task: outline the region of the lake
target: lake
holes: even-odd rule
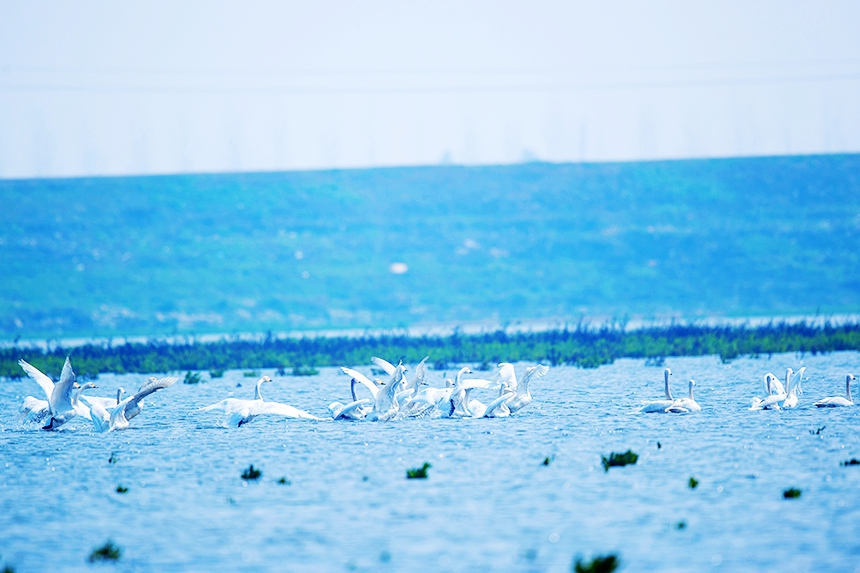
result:
[[[125,551],[114,567],[120,571],[435,571],[569,571],[575,557],[617,553],[625,571],[860,571],[860,466],[841,467],[839,463],[860,456],[860,409],[819,410],[811,405],[817,398],[843,394],[845,373],[860,371],[860,352],[840,352],[822,356],[778,355],[721,363],[717,357],[669,358],[674,393],[683,394],[688,378],[697,380],[696,397],[704,410],[698,414],[642,414],[635,411],[640,402],[662,395],[662,368],[645,366],[641,360],[623,360],[592,370],[558,366],[532,384],[533,404],[507,419],[417,419],[384,423],[287,420],[261,417],[237,429],[222,428],[219,416],[195,410],[225,397],[252,398],[255,380],[236,370],[197,386],[179,383],[146,399],[146,408],[127,430],[99,435],[81,418],[52,433],[17,425],[17,410],[25,394],[39,395],[39,387],[29,379],[0,382],[0,561],[18,571],[90,571],[87,555],[110,538]],[[324,416],[331,401],[349,399],[349,378],[327,367],[315,378],[277,377],[262,389],[266,397]],[[798,410],[748,412],[751,397],[763,394],[763,374],[808,366]],[[139,375],[101,375],[93,395],[110,396],[119,387],[136,388],[146,377]],[[604,471],[600,456],[631,449],[639,455],[638,464]],[[406,480],[406,469],[431,463],[428,480]],[[251,464],[263,471],[261,480],[248,483],[239,476]],[[783,499],[783,490],[793,487],[803,491],[799,499]],[[441,386],[444,372],[429,371],[430,385]],[[696,490],[687,487],[690,476],[700,481]],[[527,364],[516,365],[520,377]],[[486,402],[492,393],[475,396]]]

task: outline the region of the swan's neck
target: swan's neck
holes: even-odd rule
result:
[[[258,400],[263,401],[263,398],[261,392],[261,388],[262,384],[266,381],[264,379],[260,379],[257,383],[255,389],[255,400]]]
[[[664,373],[664,389],[666,397],[669,400],[674,400],[670,391],[669,380],[669,375],[668,371]]]
[[[352,399],[353,402],[357,401],[357,398],[355,390],[356,380],[352,377],[350,386]]]
[[[785,389],[787,394],[791,394],[791,381],[793,373],[792,369],[788,368],[786,372],[786,378]]]
[[[467,368],[462,368],[458,373],[456,379],[456,385],[459,386],[461,382],[462,378],[463,375],[467,372]]]
[[[846,378],[846,390],[847,400],[850,402],[854,401],[852,399],[850,388],[851,377],[850,376]]]
[[[124,391],[121,387],[117,391],[116,404],[118,405],[121,401],[122,395]]]
[[[694,398],[693,393],[693,389],[694,385],[691,380],[689,387],[689,397],[692,401]]]

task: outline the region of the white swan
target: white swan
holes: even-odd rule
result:
[[[455,384],[453,379],[446,379],[446,386],[443,388],[424,388],[417,392],[402,408],[402,414],[406,417],[418,417],[427,415],[438,409],[441,410],[443,403],[449,403]]]
[[[372,405],[373,401],[369,399],[354,400],[348,404],[344,404],[338,401],[332,402],[328,407],[333,420],[345,419],[352,420],[360,420],[365,418],[369,409],[367,407]]]
[[[773,393],[775,385],[779,382],[772,373],[768,373],[764,376],[764,380],[766,391],[766,396],[763,400],[757,397],[753,399],[752,404],[749,410],[780,410],[780,404],[786,400],[787,396],[781,383],[779,383],[779,388],[782,392]]]
[[[443,416],[458,418],[468,417],[481,418],[485,416],[488,407],[478,400],[471,398],[471,392],[476,389],[486,389],[495,387],[497,383],[489,380],[481,379],[460,380],[454,387],[447,405],[447,411],[443,411]],[[515,395],[514,391],[507,393]],[[503,393],[504,394],[504,386],[502,385]]]
[[[796,382],[795,380],[793,388],[791,383],[793,374],[795,374],[791,368],[788,368],[786,374],[786,385],[787,395],[782,404],[782,409],[789,409],[796,408],[798,404],[798,392],[804,371],[806,367],[802,367],[797,373],[798,377]]]
[[[665,413],[667,408],[671,406],[675,402],[670,390],[669,378],[672,374],[671,369],[667,368],[664,371],[664,392],[666,399],[647,402],[639,409],[639,412],[646,413]]]
[[[527,368],[523,377],[516,386],[512,388],[509,385],[507,389],[515,391],[515,396],[507,400],[506,403],[511,413],[513,413],[525,407],[532,402],[533,399],[529,389],[529,384],[531,380],[541,377],[549,371],[549,367],[540,364]],[[503,363],[509,365],[513,371],[513,365]],[[516,383],[515,376],[513,381]]]
[[[219,411],[228,416],[225,426],[230,427],[238,427],[249,422],[258,415],[277,415],[291,418],[317,420],[324,420],[305,411],[281,403],[264,401],[261,392],[261,385],[272,380],[267,376],[262,376],[255,385],[255,400],[248,400],[228,398],[206,407],[201,408],[200,411]]]
[[[765,377],[765,384],[768,395],[773,394],[786,394],[786,390],[779,378],[772,373],[768,373]],[[771,377],[769,385],[767,379],[768,374]]]
[[[851,382],[855,380],[855,378],[851,373],[846,376],[846,397],[839,396],[823,398],[813,404],[817,407],[842,407],[855,406],[851,396],[850,387]]]
[[[50,416],[51,413],[49,401],[38,399],[32,396],[25,397],[19,410],[19,422],[23,424],[41,423]],[[94,383],[88,382],[82,386],[74,382],[73,388],[77,390],[74,394],[72,400],[77,415],[90,419],[90,413],[89,408],[79,402],[79,398],[84,390],[97,387]]]
[[[67,357],[62,370],[59,382],[55,385],[50,378],[24,360],[19,360],[19,364],[25,371],[45,392],[50,411],[50,417],[43,429],[48,430],[56,429],[77,415],[78,413],[73,402],[73,391],[76,378],[71,366],[69,357]]]
[[[506,389],[503,384],[500,388],[500,395],[486,406],[482,417],[489,418],[497,418],[510,417],[511,411],[507,404],[507,401],[514,397],[516,393]]]
[[[691,379],[689,382],[689,393],[687,397],[676,399],[673,404],[666,409],[667,412],[672,413],[682,413],[701,412],[701,407],[695,400],[693,396],[693,388],[695,385],[695,381]]]
[[[398,394],[402,387],[405,368],[402,363],[396,367],[390,379],[379,391],[376,396],[373,410],[367,416],[367,420],[384,422],[392,419],[397,415],[399,408]]]
[[[90,397],[81,396],[80,400],[89,407],[92,422],[96,432],[105,432],[129,428],[129,421],[138,415],[142,408],[143,399],[153,393],[168,387],[177,382],[179,378],[173,377],[167,377],[160,379],[152,377],[143,384],[137,393],[124,399],[117,404],[105,409],[102,399],[91,400]]]

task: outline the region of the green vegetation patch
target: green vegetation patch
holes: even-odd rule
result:
[[[688,481],[688,487],[691,489],[695,489],[699,486],[699,481],[694,477],[690,477]]]
[[[601,462],[605,471],[608,472],[610,467],[623,467],[623,466],[636,464],[639,456],[631,450],[627,450],[626,452],[620,453],[612,453],[607,457],[602,455],[602,460]]]
[[[616,323],[595,327],[581,324],[544,332],[510,332],[503,330],[471,335],[456,332],[449,336],[420,336],[390,335],[347,337],[278,338],[268,335],[255,340],[228,338],[212,342],[187,341],[172,343],[157,339],[120,345],[90,344],[68,348],[52,345],[48,348],[21,346],[0,348],[0,377],[19,378],[25,375],[16,362],[23,358],[50,376],[58,377],[66,356],[70,355],[78,377],[95,377],[102,373],[145,373],[237,369],[255,369],[244,373],[249,377],[256,377],[260,368],[279,368],[284,364],[329,365],[365,364],[370,355],[401,357],[405,363],[416,363],[428,355],[441,365],[482,362],[527,361],[589,368],[611,363],[618,358],[646,358],[652,355],[679,356],[719,355],[725,362],[741,356],[754,356],[793,352],[821,353],[848,350],[860,350],[860,323],[834,324],[787,323],[780,322],[757,326],[715,326],[684,324],[629,330]]]
[[[121,558],[123,550],[120,546],[116,545],[109,539],[104,545],[93,550],[89,555],[88,560],[90,563],[103,562],[112,562],[117,561]]]
[[[262,471],[256,468],[252,464],[242,472],[241,477],[244,480],[249,481],[256,480],[260,479],[262,475]]]
[[[801,489],[794,488],[790,488],[783,491],[783,497],[786,499],[791,499],[800,498],[802,493]]]
[[[407,469],[406,474],[407,479],[428,479],[428,470],[433,466],[429,463],[425,462],[420,468]]]
[[[577,558],[572,569],[576,573],[613,573],[621,564],[620,558],[614,554],[609,554],[604,556],[597,556],[588,561],[581,558]]]

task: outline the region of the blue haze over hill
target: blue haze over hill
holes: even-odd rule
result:
[[[97,336],[391,326],[443,322],[577,319],[580,315],[697,316],[777,315],[860,311],[860,154],[596,164],[529,164],[481,167],[448,166],[305,172],[0,181],[4,208],[0,214],[0,337]],[[404,275],[389,272],[396,261],[409,266]]]

